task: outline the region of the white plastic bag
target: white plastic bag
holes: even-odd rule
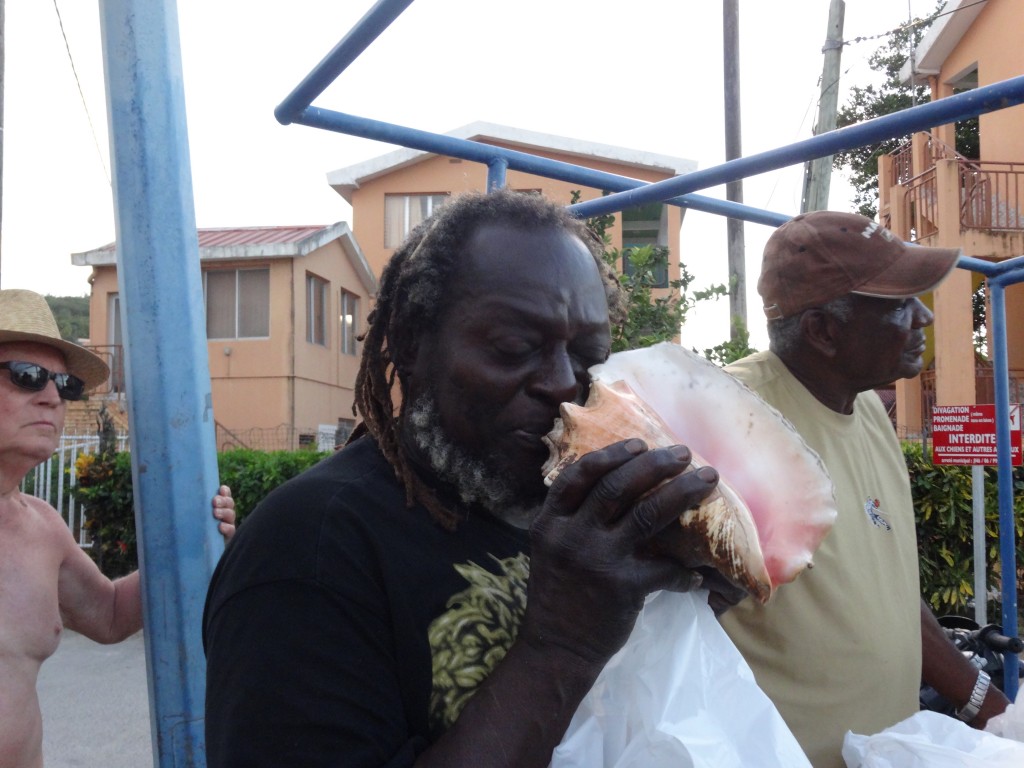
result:
[[[1024,764],[1024,744],[973,728],[956,719],[932,711],[922,711],[879,733],[868,736],[847,732],[842,752],[848,768],[1021,768]]]
[[[579,707],[559,747],[554,752],[550,768],[735,768],[754,766],[761,768],[807,768],[811,765],[770,700],[756,684],[751,671],[708,607],[706,591],[686,593],[661,592],[649,597],[625,646],[610,660]]]
[[[985,727],[985,731],[999,736],[1020,742],[1024,742],[1024,705],[1011,702],[1003,713],[989,719]]]

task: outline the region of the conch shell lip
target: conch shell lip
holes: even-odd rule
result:
[[[625,380],[642,399],[658,413],[665,416],[673,433],[686,438],[683,442],[710,462],[747,502],[756,521],[772,583],[778,585],[794,580],[811,563],[812,557],[838,516],[833,484],[821,459],[788,420],[743,383],[706,359],[675,344],[663,343],[652,347],[613,354],[606,363],[590,368],[593,379]],[[735,450],[736,446],[746,446],[752,450]]]
[[[726,371],[675,344],[661,344],[646,349],[615,353],[604,363],[590,368],[592,380],[586,409],[568,402],[561,405],[561,430],[551,432],[546,440],[552,453],[541,472],[549,484],[562,468],[588,452],[626,437],[639,437],[653,447],[684,443],[692,452],[691,466],[713,465],[720,475],[718,486],[695,513],[685,512],[680,516],[681,528],[702,532],[694,541],[707,542],[716,557],[716,568],[728,576],[739,576],[750,592],[764,603],[776,587],[793,580],[812,563],[812,557],[837,517],[833,486],[820,458],[781,414]],[[676,536],[669,546],[686,549],[690,543]]]

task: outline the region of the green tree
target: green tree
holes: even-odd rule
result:
[[[89,337],[89,297],[58,297],[47,295],[45,298],[56,320],[60,334],[63,339],[76,342],[80,339]]]
[[[695,277],[680,263],[680,277],[665,284],[662,277],[668,272],[669,252],[665,247],[648,245],[621,250],[610,247],[608,229],[614,225],[615,217],[610,213],[587,220],[588,226],[606,246],[604,260],[616,273],[626,297],[627,319],[623,325],[613,329],[612,350],[617,351],[646,347],[677,337],[688,313],[699,303],[728,295],[728,288],[722,283],[700,290],[689,291]],[[753,351],[746,343],[748,337],[744,328],[742,342],[726,342],[704,352],[708,359],[723,365]],[[580,191],[572,191],[572,203],[580,200]]]
[[[751,347],[749,343],[749,333],[741,318],[737,316],[733,318],[733,326],[736,332],[734,338],[704,350],[704,356],[712,362],[723,367],[757,351],[756,348]]]
[[[944,2],[940,2],[935,12],[927,18],[914,20],[909,24],[890,33],[885,42],[869,59],[869,67],[882,76],[881,83],[852,87],[848,101],[837,113],[837,126],[841,128],[900,111],[928,102],[931,93],[926,86],[909,86],[902,83],[899,72],[908,60],[912,40],[916,49],[924,34],[938,16]],[[878,158],[894,151],[910,140],[908,134],[872,144],[836,153],[833,159],[834,168],[848,170],[855,193],[852,201],[862,215],[873,219],[878,213]],[[974,158],[978,156],[978,122],[976,118],[956,124],[956,151],[967,157]]]

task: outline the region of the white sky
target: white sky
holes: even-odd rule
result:
[[[694,159],[702,169],[724,162],[721,3],[678,0],[518,0],[503,3],[474,0],[418,0],[314,103],[327,108],[441,133],[477,120]],[[280,126],[272,110],[372,5],[372,0],[180,0],[178,5],[196,216],[199,227],[311,224],[350,220],[350,208],[326,183],[327,172],[389,152],[393,146],[300,126]],[[89,268],[71,266],[70,254],[102,246],[114,238],[98,3],[79,0],[7,0],[2,239],[0,285],[59,295],[87,295]],[[807,138],[812,134],[829,0],[744,0],[739,4],[743,153],[747,156]],[[725,219],[690,210],[682,227],[683,261],[697,277],[695,287],[727,280]],[[844,39],[878,35],[936,7],[934,0],[846,0]],[[791,215],[799,211],[802,168],[795,167],[745,180],[745,203]],[[755,346],[766,346],[755,287],[767,226],[746,224],[749,323]],[[728,304],[724,300],[693,315],[684,329],[684,342],[703,348],[728,337]],[[884,41],[872,40],[843,48],[840,105],[847,87],[872,79],[866,60]],[[834,177],[830,208],[851,210],[849,188]],[[713,188],[700,193],[724,198],[724,188]]]

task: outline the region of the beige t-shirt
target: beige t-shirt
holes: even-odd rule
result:
[[[839,414],[823,405],[795,378],[775,354],[762,351],[726,368],[786,416],[823,460],[834,482],[839,511],[835,525],[814,556],[814,567],[780,588],[766,607],[747,600],[722,616],[722,624],[754,671],[757,682],[771,698],[816,768],[844,768],[841,745],[846,731],[873,734],[913,714],[918,708],[921,662],[919,574],[915,526],[908,475],[898,440],[878,397],[872,391],[858,395],[852,415]],[[756,462],[758,451],[770,451],[772,446],[742,446]]]

